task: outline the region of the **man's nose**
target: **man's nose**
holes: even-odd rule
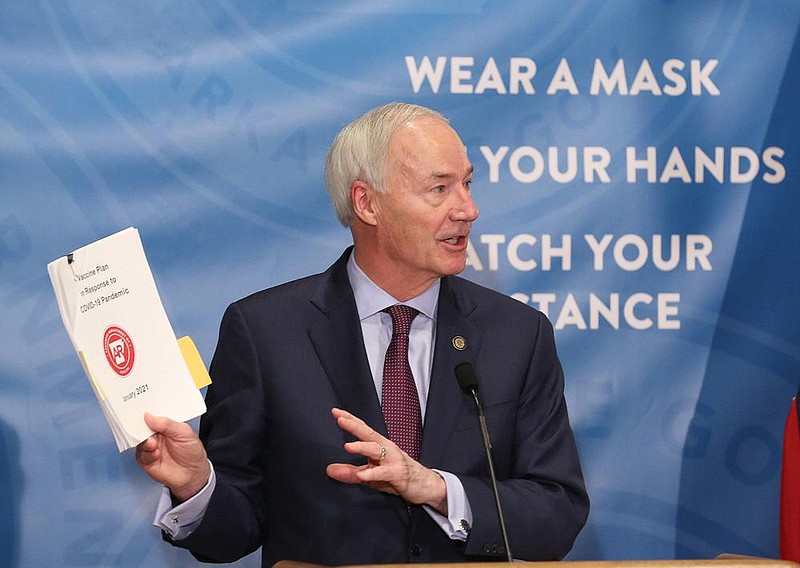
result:
[[[453,220],[471,222],[477,219],[479,212],[470,192],[466,187],[459,192],[459,202],[454,205],[452,214]]]

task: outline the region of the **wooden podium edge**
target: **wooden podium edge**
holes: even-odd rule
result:
[[[726,568],[800,568],[800,564],[790,561],[756,557],[750,557],[731,554],[723,554],[714,559],[658,560],[631,560],[571,561],[524,562],[532,565],[532,568]],[[499,562],[481,562],[469,563],[386,564],[352,565],[344,568],[419,568],[498,568]],[[324,565],[288,560],[282,560],[274,564],[272,568],[329,568]]]

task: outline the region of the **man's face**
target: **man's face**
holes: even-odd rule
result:
[[[389,268],[410,284],[460,272],[465,268],[467,243],[471,224],[479,214],[470,194],[472,168],[462,142],[454,130],[444,122],[429,117],[398,128],[391,139],[387,155],[385,180],[387,192],[374,195],[378,221],[377,237]]]

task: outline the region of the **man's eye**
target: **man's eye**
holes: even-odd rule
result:
[[[431,190],[435,193],[443,193],[445,190],[446,189],[444,185],[438,185],[440,186],[436,186]]]
[[[468,181],[464,182],[464,186],[467,190],[471,190],[472,182],[473,184],[472,180],[466,180]]]

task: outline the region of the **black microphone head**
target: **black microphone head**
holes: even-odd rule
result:
[[[471,363],[467,362],[462,362],[455,366],[455,374],[458,382],[462,390],[467,393],[470,394],[478,391],[478,379],[475,370]]]

